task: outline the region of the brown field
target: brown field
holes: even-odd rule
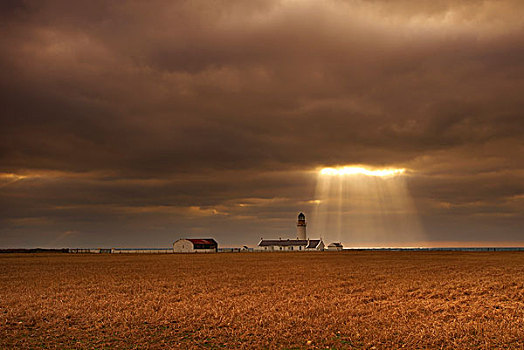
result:
[[[323,253],[244,253],[197,255],[70,255],[66,254],[16,255],[0,255],[0,349],[141,348],[333,348],[338,349],[373,348],[524,348],[524,253],[514,252],[327,252]]]

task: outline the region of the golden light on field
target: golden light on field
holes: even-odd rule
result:
[[[87,254],[80,256],[69,254],[23,254],[7,256],[0,254],[0,306],[2,310],[2,326],[1,349],[88,348],[162,348],[181,349],[208,348],[309,349],[350,349],[349,344],[364,344],[358,348],[399,349],[474,348],[524,349],[523,297],[524,275],[522,271],[524,256],[518,253],[488,252],[479,253],[463,252],[437,252],[425,253],[403,252],[353,252],[347,253],[229,253],[192,255],[184,254],[139,254],[127,257],[111,254]]]
[[[327,167],[320,170],[321,175],[337,176],[350,175],[359,175],[374,176],[383,177],[399,175],[405,173],[405,168],[395,168],[375,169],[371,169],[363,167],[353,166],[334,167]]]

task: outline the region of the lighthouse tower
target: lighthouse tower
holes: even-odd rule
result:
[[[298,216],[297,225],[297,239],[301,240],[305,240],[307,239],[306,232],[306,224],[305,215],[302,213],[301,212]]]

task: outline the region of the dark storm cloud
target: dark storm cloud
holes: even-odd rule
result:
[[[173,232],[215,232],[224,242],[256,241],[259,231],[292,229],[293,214],[301,208],[312,209],[316,178],[309,171],[325,165],[352,164],[403,166],[412,169],[410,185],[432,240],[448,240],[464,231],[464,240],[522,240],[522,208],[523,153],[524,21],[521,15],[524,5],[519,1],[395,1],[218,1],[90,2],[82,4],[68,1],[3,2],[1,7],[2,29],[0,61],[2,101],[0,171],[5,174],[2,180],[2,244],[15,245],[33,240],[39,244],[59,244],[56,232],[70,232],[63,244],[89,244],[126,241],[147,244],[139,234],[152,231],[156,240],[171,239]],[[496,217],[505,217],[504,236],[490,235]],[[262,226],[253,230],[253,221]]]

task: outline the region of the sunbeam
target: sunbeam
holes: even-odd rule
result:
[[[312,230],[321,234],[327,242],[339,241],[348,246],[418,246],[424,243],[424,234],[418,218],[418,214],[407,186],[406,168],[391,168],[381,169],[358,166],[344,166],[336,168],[323,168],[318,173],[316,195],[315,199],[317,204],[312,221]]]

